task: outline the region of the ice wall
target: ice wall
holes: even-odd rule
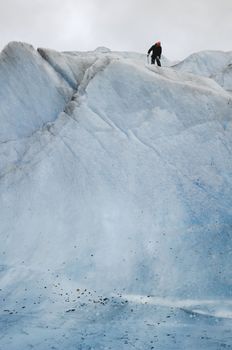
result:
[[[118,290],[135,294],[149,294],[184,298],[231,297],[231,281],[232,165],[231,161],[232,143],[231,95],[210,79],[176,71],[170,68],[145,67],[143,61],[129,55],[108,52],[78,53],[56,53],[44,51],[43,58],[23,44],[16,52],[28,74],[22,75],[17,87],[20,98],[16,100],[12,91],[16,88],[6,82],[3,91],[10,90],[1,106],[1,117],[5,123],[7,108],[15,108],[10,112],[12,128],[7,121],[3,136],[26,135],[35,128],[36,132],[28,138],[22,149],[16,146],[20,156],[14,167],[1,172],[0,192],[2,284],[4,290],[20,290],[25,278],[31,286],[32,294],[37,291],[36,281],[43,277],[43,283],[53,285],[57,275],[68,288],[79,285],[109,293]],[[0,70],[8,73],[13,81],[21,71],[13,61],[0,61]],[[72,85],[73,100],[68,102],[70,89],[66,84]],[[28,118],[25,126],[17,121]],[[37,91],[38,81],[42,81],[42,88]],[[13,70],[9,74],[5,67],[6,64]],[[57,116],[61,106],[65,110]],[[54,120],[46,125],[41,126],[44,122]],[[30,118],[35,121],[32,128]],[[13,102],[8,99],[9,94]]]

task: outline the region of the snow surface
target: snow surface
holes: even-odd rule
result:
[[[9,43],[0,56],[1,98],[0,116],[2,127],[0,133],[0,223],[1,246],[0,255],[0,350],[43,349],[204,349],[217,350],[232,347],[232,274],[231,263],[232,243],[231,239],[232,209],[232,97],[226,86],[220,83],[220,74],[231,59],[231,53],[199,53],[204,66],[203,72],[189,59],[173,67],[158,67],[146,65],[146,56],[134,53],[113,52],[102,47],[92,52],[74,52],[60,53],[46,49],[35,50],[27,44]],[[227,74],[228,84],[232,84]],[[192,67],[189,74],[187,67]]]

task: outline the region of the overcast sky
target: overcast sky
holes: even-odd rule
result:
[[[99,46],[105,46],[113,50],[127,51],[146,52],[153,43],[159,39],[162,43],[164,55],[171,59],[181,59],[194,52],[206,49],[212,49],[228,51],[232,51],[232,0],[0,0],[0,50],[10,41],[24,41],[30,43],[35,47],[45,47],[60,50],[92,50]]]

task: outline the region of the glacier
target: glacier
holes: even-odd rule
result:
[[[58,52],[48,49],[35,49],[29,44],[14,42],[7,45],[0,55],[0,160],[0,241],[0,350],[45,349],[158,349],[162,350],[207,349],[214,350],[232,348],[232,271],[231,267],[232,245],[232,113],[231,76],[232,52],[203,51],[192,55],[175,65],[164,57],[162,67],[147,65],[145,55],[129,52],[115,52],[103,47],[87,52]]]

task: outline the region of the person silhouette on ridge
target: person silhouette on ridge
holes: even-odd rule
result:
[[[152,51],[151,60],[151,64],[155,64],[156,61],[157,63],[157,65],[161,67],[161,62],[160,62],[162,51],[162,49],[161,42],[159,41],[157,42],[148,50],[147,57],[149,57],[149,55]]]

